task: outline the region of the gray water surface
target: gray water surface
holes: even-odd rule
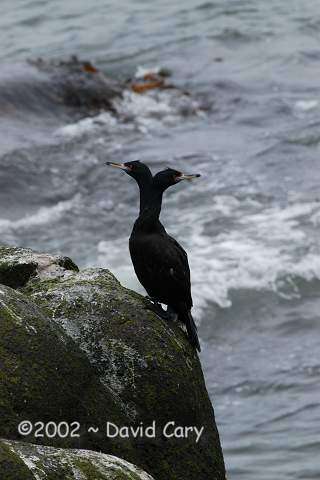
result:
[[[190,173],[202,173],[202,178],[190,185],[179,185],[168,192],[161,217],[167,228],[187,249],[191,266],[195,314],[203,347],[201,358],[223,445],[229,479],[262,480],[320,479],[320,361],[319,356],[320,310],[320,167],[320,3],[316,1],[190,1],[59,1],[3,0],[0,21],[0,89],[11,101],[0,112],[0,241],[70,255],[80,266],[97,265],[109,267],[127,286],[142,292],[132,269],[126,244],[137,212],[138,198],[136,184],[124,174],[106,169],[103,162],[142,159],[155,171],[169,165]],[[31,94],[34,79],[26,60],[30,58],[66,58],[74,54],[90,60],[109,75],[122,80],[135,74],[138,68],[167,67],[173,72],[172,82],[191,93],[187,100],[174,91],[154,92],[141,96],[129,92],[117,105],[125,122],[107,113],[75,121],[67,111],[52,111]]]

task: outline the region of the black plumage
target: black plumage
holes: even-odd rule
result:
[[[200,352],[200,346],[197,334],[197,329],[191,314],[192,302],[189,264],[186,252],[176,240],[168,234],[159,219],[161,210],[163,193],[168,188],[184,179],[189,180],[200,175],[185,175],[173,169],[167,169],[158,173],[153,177],[148,167],[140,162],[130,162],[123,164],[111,164],[124,170],[137,181],[140,191],[140,211],[139,216],[135,222],[129,241],[130,254],[137,277],[146,290],[148,294],[154,301],[168,305],[168,309],[178,314],[178,319],[186,325],[191,344]]]

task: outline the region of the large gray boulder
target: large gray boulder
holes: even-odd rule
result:
[[[66,447],[79,447],[114,454],[134,463],[158,479],[225,479],[224,463],[213,411],[207,392],[198,355],[189,344],[186,334],[177,323],[163,321],[148,309],[148,302],[141,296],[123,287],[109,271],[104,269],[87,269],[79,272],[71,260],[3,246],[0,250],[0,265],[1,283],[6,284],[6,272],[10,272],[7,285],[19,287],[19,292],[4,286],[0,298],[0,326],[0,361],[8,357],[2,376],[5,388],[0,390],[0,404],[5,406],[6,417],[0,420],[0,436],[12,439],[18,438],[16,427],[19,419],[50,421],[80,421],[82,430],[78,444],[72,439],[36,439],[31,435],[24,438],[29,442]],[[128,438],[108,438],[105,425],[108,421],[118,426],[145,427],[155,424],[155,438],[144,435],[135,438],[131,432]],[[165,433],[173,433],[173,423],[164,431],[169,422],[174,422],[174,427],[193,427],[202,432],[201,437],[193,430],[188,430],[188,438],[180,438],[183,432],[179,429],[176,436],[168,438]],[[99,428],[99,433],[88,433],[89,424]],[[28,268],[28,257],[33,267]],[[21,275],[21,261],[24,267]]]

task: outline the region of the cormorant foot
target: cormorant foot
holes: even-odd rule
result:
[[[148,308],[155,313],[162,319],[171,321],[175,320],[177,315],[175,313],[172,309],[168,306],[167,310],[164,310],[160,303],[155,299],[148,296],[145,298],[149,300],[148,304]]]

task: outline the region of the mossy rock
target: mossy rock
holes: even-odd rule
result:
[[[206,389],[200,362],[197,354],[191,346],[185,333],[177,323],[164,321],[151,312],[147,301],[139,295],[123,287],[109,271],[104,269],[86,269],[80,272],[62,267],[49,275],[35,272],[17,293],[46,318],[45,327],[55,335],[45,344],[48,352],[45,362],[62,367],[59,358],[65,354],[58,351],[68,339],[73,348],[77,347],[79,352],[88,362],[88,373],[80,375],[94,376],[96,384],[92,381],[90,398],[86,404],[85,424],[91,423],[101,425],[101,419],[110,421],[119,426],[147,426],[156,421],[156,437],[106,439],[102,436],[81,434],[81,447],[114,454],[138,465],[159,480],[194,480],[225,480],[225,470],[218,432],[215,422],[213,409]],[[197,444],[194,433],[187,438],[167,438],[163,433],[163,428],[169,422],[175,422],[175,426],[205,428]],[[64,367],[63,377],[73,392],[79,379],[80,369]],[[47,390],[42,402],[59,402],[59,393]],[[78,414],[70,403],[68,419],[79,420]],[[30,346],[26,345],[20,357],[28,363]],[[38,346],[43,340],[43,335],[34,335],[34,341]],[[80,381],[78,393],[87,391],[85,384]],[[51,411],[51,420],[57,421],[62,417]],[[43,372],[43,379],[50,377],[50,369]],[[101,398],[105,395],[110,397],[110,404]],[[0,429],[0,435],[8,436],[8,428],[5,434]],[[38,407],[33,405],[33,411],[38,413]],[[37,356],[33,356],[32,363],[37,362]],[[35,444],[39,440],[27,439]],[[34,318],[40,318],[37,312]],[[25,414],[22,404],[21,411]]]
[[[66,270],[73,270],[78,271],[78,268],[69,257],[57,256],[46,254],[37,253],[30,249],[20,248],[16,247],[0,246],[0,283],[14,288],[18,288],[24,286],[28,282],[30,278],[37,276],[44,278],[56,277],[64,274]]]
[[[0,440],[0,478],[7,480],[34,480],[34,477],[27,466],[21,458],[10,448],[9,444],[5,441]]]
[[[75,343],[61,328],[45,315],[43,311],[22,293],[2,285],[0,289],[0,424],[0,436],[10,439],[24,438],[29,441],[64,447],[99,449],[119,454],[120,450],[135,459],[135,451],[133,443],[130,439],[120,443],[105,436],[105,424],[107,420],[117,423],[126,422],[126,417],[113,394],[107,387],[103,386],[86,356]],[[73,422],[80,422],[79,436],[61,438],[57,435],[51,439],[47,435],[35,437],[36,428],[25,438],[18,431],[19,422],[29,420],[34,426],[38,421],[46,424],[52,420],[56,423],[65,422],[74,430]],[[99,428],[99,432],[93,436],[87,429],[92,426]]]
[[[74,450],[60,449],[19,442],[0,440],[0,478],[4,480],[115,480],[153,480],[151,476],[146,473],[132,464],[117,457],[87,450]]]

